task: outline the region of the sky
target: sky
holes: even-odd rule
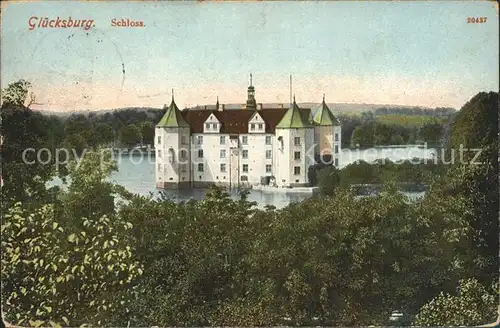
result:
[[[1,32],[1,86],[22,79],[30,81],[36,96],[36,109],[63,111],[90,110],[140,106],[157,108],[169,103],[174,89],[176,103],[180,108],[215,103],[218,95],[220,103],[244,103],[251,72],[258,102],[288,103],[290,98],[289,75],[293,76],[292,88],[298,102],[320,102],[324,93],[329,103],[362,103],[459,108],[479,91],[499,91],[499,48],[498,7],[495,2],[478,1],[416,2],[310,1],[290,2],[88,2],[36,1],[38,2],[2,3]],[[94,20],[92,28],[29,28],[30,17],[66,20]],[[116,27],[111,24],[112,19],[142,21],[144,27]],[[467,23],[467,17],[486,17],[486,23]]]

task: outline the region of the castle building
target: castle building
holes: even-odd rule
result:
[[[334,166],[339,166],[341,150],[341,126],[325,102],[325,97],[319,106],[312,108],[299,108],[294,97],[293,102],[288,108],[257,104],[255,97],[255,89],[250,79],[246,104],[236,109],[230,109],[220,104],[218,98],[215,106],[192,109],[179,110],[173,96],[169,107],[164,106],[165,114],[155,127],[156,173],[156,186],[160,188],[197,187],[207,187],[214,184],[238,188],[261,184],[283,187],[309,186],[308,168],[318,161],[319,154],[329,159]]]

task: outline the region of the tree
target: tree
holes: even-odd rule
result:
[[[143,144],[147,144],[152,145],[154,144],[154,125],[150,122],[152,121],[144,121],[140,126],[142,140]]]
[[[35,101],[34,93],[29,93],[29,89],[31,88],[31,84],[29,81],[21,80],[8,84],[7,88],[2,91],[2,104],[6,104],[12,106],[17,106],[29,108]],[[28,93],[30,97],[28,100]]]
[[[87,323],[94,323],[100,325],[119,324],[124,322],[114,321],[116,312],[124,312],[133,290],[126,291],[133,286],[133,280],[140,275],[142,270],[139,264],[133,260],[132,246],[125,237],[132,225],[119,217],[101,217],[81,220],[81,229],[73,229],[64,227],[66,220],[59,219],[51,203],[32,210],[26,210],[20,202],[5,212],[2,224],[2,307],[8,321],[17,325],[39,326],[50,322],[75,326]]]
[[[86,153],[81,162],[70,165],[70,184],[66,190],[60,190],[50,202],[41,205],[16,203],[7,210],[2,221],[2,248],[5,252],[2,258],[2,279],[3,283],[2,300],[8,322],[19,324],[42,325],[51,322],[74,326],[86,323],[102,325],[125,325],[128,317],[127,306],[135,296],[136,284],[135,279],[142,274],[142,267],[134,258],[134,250],[129,235],[132,224],[125,218],[114,211],[114,194],[120,189],[105,181],[115,167],[109,157],[96,153]]]
[[[23,106],[31,84],[23,80],[9,84],[7,88],[1,91],[3,101],[1,109],[2,122],[1,129],[1,134],[4,140],[2,147],[2,175],[4,182],[2,189],[3,207],[15,202],[30,199],[39,200],[46,196],[45,185],[54,175],[54,156],[48,152],[40,152],[44,148],[52,149],[55,143],[51,142],[50,130],[47,131],[48,119],[39,113],[35,113],[28,108]]]
[[[492,288],[485,288],[475,278],[460,280],[456,295],[441,293],[431,301],[423,306],[420,310],[415,319],[414,325],[421,326],[475,326],[492,322],[497,318],[498,302],[498,283],[493,284]]]
[[[469,164],[476,152],[464,152],[464,163],[457,163],[442,182],[442,186],[450,194],[461,194],[471,200],[474,213],[469,217],[470,223],[474,228],[474,233],[470,239],[470,249],[476,254],[471,254],[470,274],[477,278],[481,283],[485,284],[498,276],[499,268],[498,249],[499,245],[498,232],[499,185],[498,170],[498,93],[493,92],[487,93],[482,92],[475,96],[461,108],[452,124],[451,139],[451,146],[455,152],[455,161],[459,162],[459,153],[461,146],[467,149],[472,148],[481,149],[481,155],[475,160],[483,164]]]
[[[442,137],[444,130],[444,126],[441,124],[437,122],[431,122],[425,124],[421,127],[419,135],[422,140],[432,145],[438,145]]]
[[[140,132],[139,128],[135,125],[134,124],[130,124],[121,128],[119,133],[120,135],[120,140],[123,145],[130,148],[131,147],[135,146],[140,140]]]
[[[104,123],[98,123],[93,126],[91,135],[90,137],[91,143],[94,147],[99,146],[105,146],[111,144],[114,140],[114,132],[112,126],[108,124]]]
[[[323,168],[316,172],[317,176],[318,184],[321,194],[326,195],[333,195],[335,189],[339,186],[340,182],[340,178],[339,174],[337,170],[334,166],[328,166]]]

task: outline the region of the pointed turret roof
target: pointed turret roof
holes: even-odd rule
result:
[[[333,126],[340,125],[340,123],[337,118],[333,115],[331,111],[325,102],[325,95],[323,95],[323,100],[316,112],[314,116],[313,120],[317,125],[324,126]]]
[[[162,118],[156,126],[159,127],[189,127],[189,125],[184,119],[181,113],[174,100],[173,91],[172,93],[172,100],[170,105],[167,109],[166,104],[164,107],[165,113]]]
[[[280,128],[284,129],[289,128],[301,128],[314,127],[308,120],[307,114],[300,109],[297,104],[295,100],[295,96],[294,95],[293,103],[291,107],[287,111],[281,120],[277,125],[276,128]]]

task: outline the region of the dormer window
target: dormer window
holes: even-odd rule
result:
[[[255,125],[253,122],[251,125],[251,131],[254,131],[255,129]]]
[[[205,129],[209,130],[210,128],[210,123],[206,123],[205,125]]]
[[[263,125],[264,124],[260,123],[258,125],[258,130],[262,130],[263,129]]]
[[[218,124],[216,123],[213,124],[213,129],[217,130]]]

